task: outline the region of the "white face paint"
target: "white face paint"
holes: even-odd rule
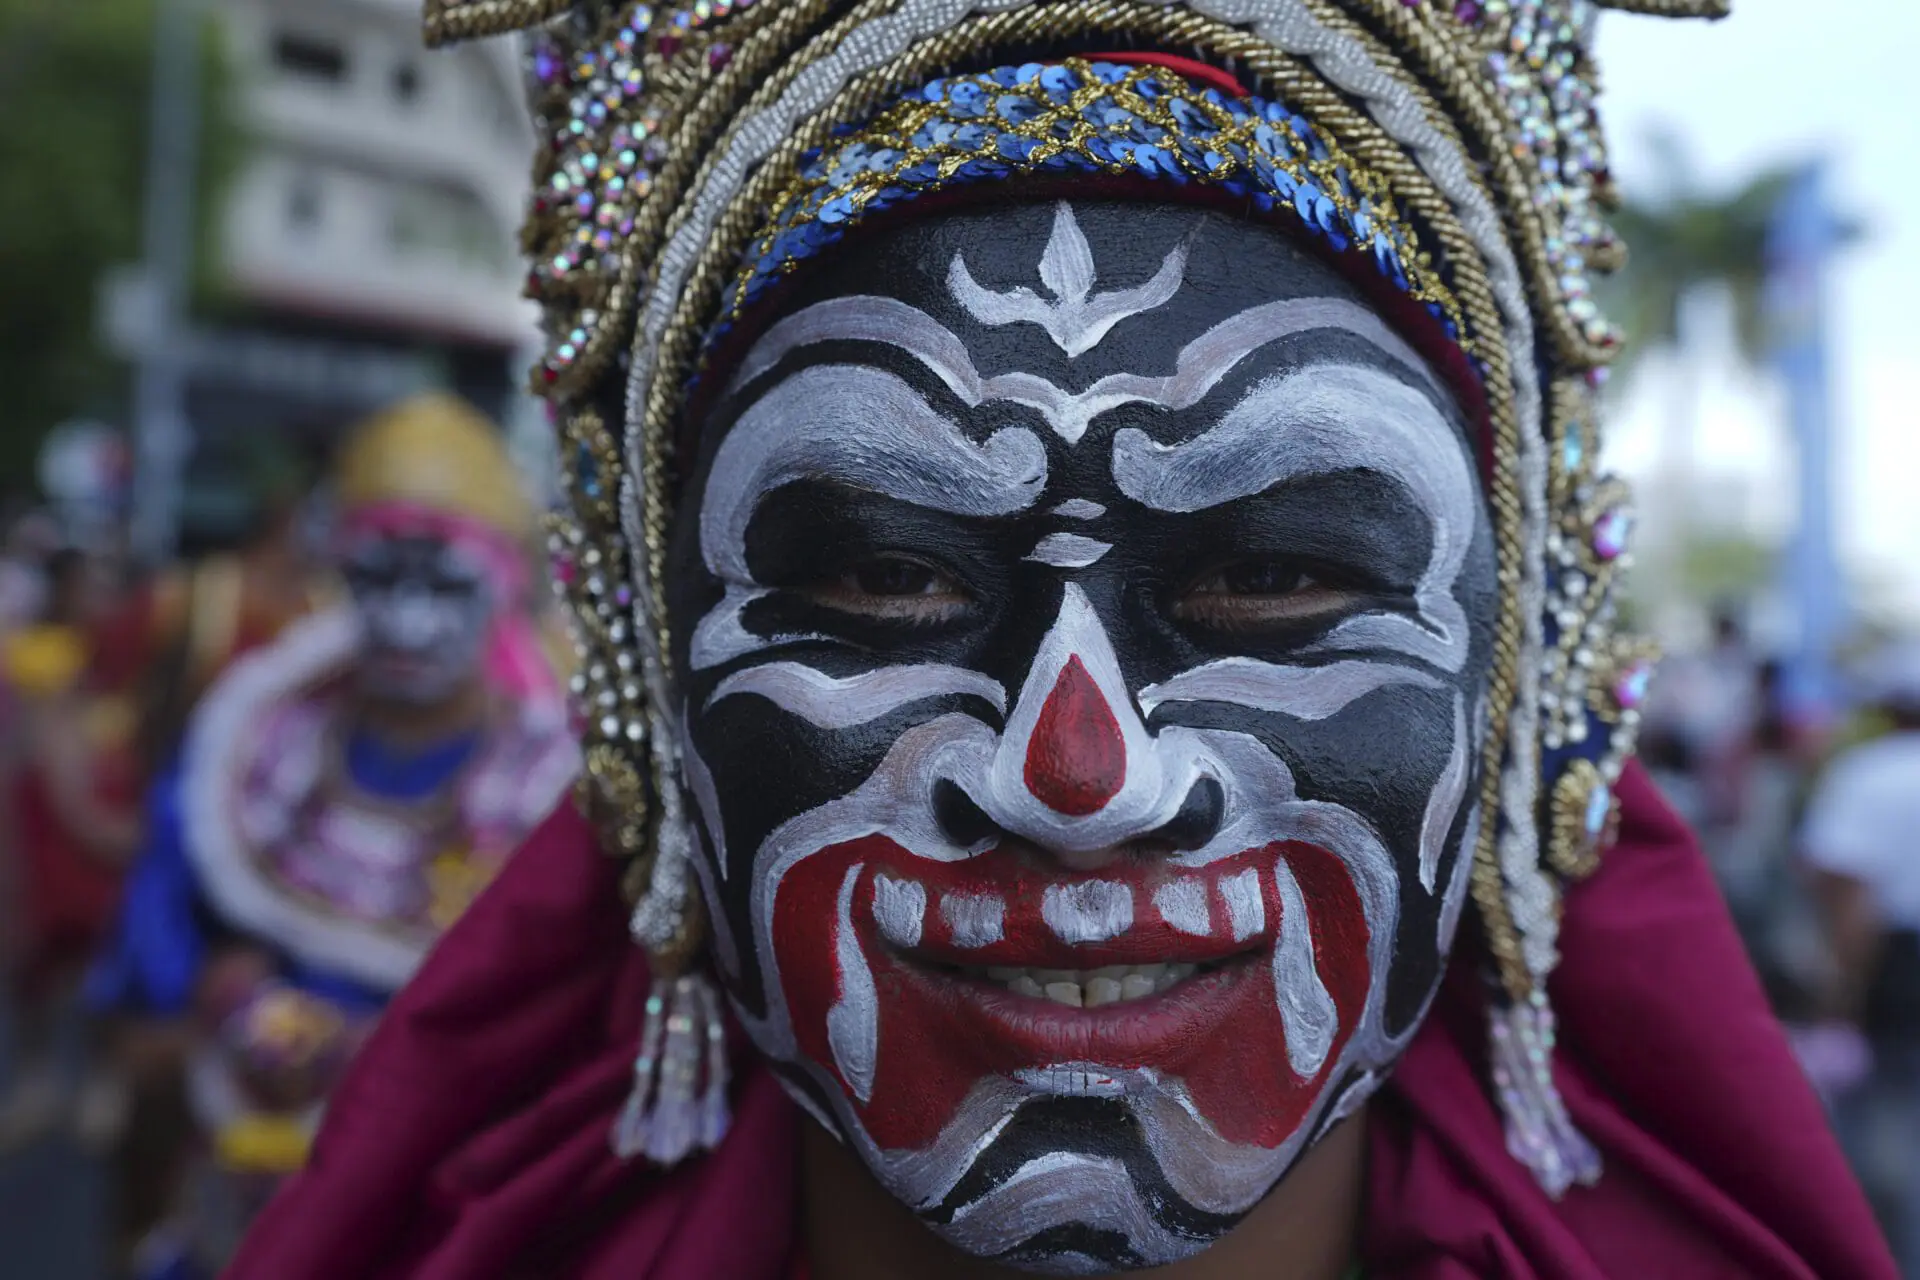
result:
[[[363,655],[357,667],[358,680],[372,696],[401,705],[434,705],[456,695],[478,676],[495,607],[484,566],[464,549],[437,537],[369,534],[347,549],[341,565],[361,626]]]
[[[679,585],[702,604],[688,649],[686,744],[717,865],[704,872],[731,953],[728,979],[747,1030],[812,1114],[841,1134],[887,1188],[960,1248],[1055,1272],[1160,1264],[1203,1248],[1258,1202],[1333,1118],[1357,1108],[1404,1047],[1433,988],[1466,884],[1458,843],[1481,741],[1493,570],[1470,453],[1434,376],[1408,345],[1318,268],[1255,229],[1182,212],[1138,229],[1128,206],[1047,209],[1036,289],[1018,279],[1005,229],[954,218],[941,243],[944,277],[912,269],[929,251],[909,236],[872,269],[843,262],[834,296],[802,299],[751,347],[722,400]]]

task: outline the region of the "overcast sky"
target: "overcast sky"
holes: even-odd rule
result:
[[[1661,175],[1648,139],[1663,126],[1680,136],[1704,185],[1730,185],[1774,161],[1813,153],[1829,156],[1838,204],[1869,223],[1871,240],[1851,253],[1836,275],[1832,298],[1839,537],[1851,571],[1896,585],[1899,604],[1920,620],[1920,299],[1920,64],[1920,2],[1910,0],[1734,0],[1735,15],[1721,23],[1685,23],[1608,12],[1601,21],[1600,54],[1616,171],[1629,191],[1656,186]],[[1791,483],[1777,390],[1739,373],[1723,351],[1707,374],[1696,465],[1783,521],[1791,515]],[[1654,369],[1625,395],[1614,423],[1614,460],[1630,474],[1649,467],[1669,390]]]

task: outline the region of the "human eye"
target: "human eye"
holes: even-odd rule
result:
[[[1285,558],[1252,558],[1221,563],[1196,575],[1173,602],[1175,619],[1195,626],[1226,632],[1254,631],[1323,620],[1351,609],[1366,593],[1355,586],[1341,581],[1337,575]]]
[[[935,625],[960,618],[972,606],[973,598],[956,576],[925,559],[902,553],[876,553],[802,589],[802,594],[823,607],[864,618],[917,625]]]

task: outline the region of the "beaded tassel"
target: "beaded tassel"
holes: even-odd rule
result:
[[[621,1159],[642,1155],[657,1166],[672,1166],[693,1153],[718,1146],[730,1123],[727,1095],[728,1076],[719,996],[708,979],[701,974],[687,974],[673,979],[657,978],[650,990],[632,1090],[613,1128],[610,1143]]]
[[[1492,1072],[1505,1122],[1507,1148],[1512,1156],[1532,1171],[1543,1189],[1556,1200],[1573,1185],[1592,1186],[1602,1172],[1599,1153],[1573,1125],[1551,1074],[1556,1035],[1554,1014],[1544,995],[1536,991],[1527,1002],[1496,1007],[1490,1014]]]

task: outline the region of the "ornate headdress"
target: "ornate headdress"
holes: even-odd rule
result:
[[[1595,394],[1619,340],[1593,301],[1591,279],[1622,256],[1602,217],[1610,194],[1589,45],[1601,7],[1675,16],[1721,16],[1726,0],[702,0],[674,5],[612,0],[426,0],[428,39],[439,41],[528,30],[532,94],[545,137],[525,240],[550,339],[534,379],[557,413],[570,503],[552,538],[585,653],[576,690],[589,714],[587,806],[634,869],[634,931],[659,971],[625,1142],[663,1160],[716,1137],[724,1124],[714,998],[689,972],[701,929],[665,665],[668,620],[659,603],[681,415],[705,355],[769,283],[873,213],[932,191],[1014,175],[1094,174],[1216,190],[1313,238],[1405,305],[1415,326],[1445,336],[1442,356],[1481,430],[1502,586],[1472,893],[1493,958],[1492,1063],[1512,1149],[1554,1194],[1597,1173],[1594,1151],[1571,1127],[1551,1076],[1554,1021],[1546,996],[1564,885],[1592,869],[1614,822],[1613,786],[1630,751],[1651,655],[1616,629],[1616,587],[1630,518],[1624,487],[1599,473]],[[695,1097],[705,1051],[707,1098]]]

